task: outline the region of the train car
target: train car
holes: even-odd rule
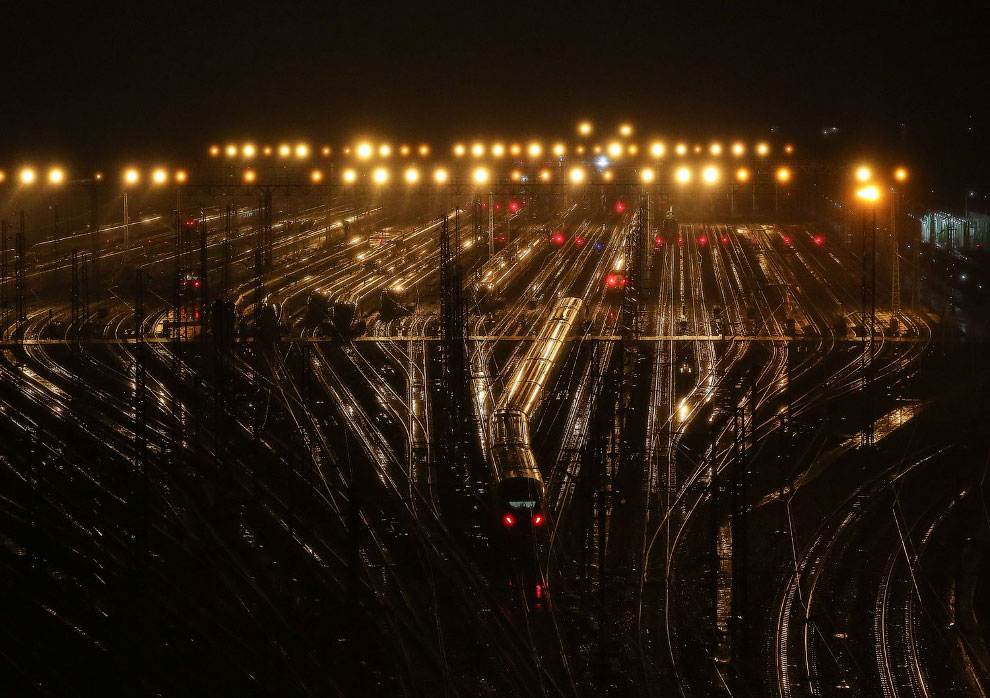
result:
[[[606,297],[614,299],[621,298],[629,282],[624,255],[621,251],[618,256],[605,276],[604,282],[606,294]]]
[[[504,395],[491,417],[491,463],[496,501],[495,506],[503,529],[512,534],[523,534],[537,531],[547,524],[547,516],[544,510],[545,486],[531,446],[529,425],[542,400],[544,391],[560,366],[565,340],[578,319],[582,304],[580,298],[566,297],[559,300],[531,346],[515,371]]]

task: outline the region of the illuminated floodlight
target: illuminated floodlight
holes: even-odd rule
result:
[[[570,181],[575,184],[579,184],[583,182],[585,178],[585,172],[583,168],[576,166],[570,169],[569,175]]]
[[[421,144],[418,149],[419,155],[424,157],[428,155],[430,151],[429,146],[425,144]]]
[[[582,156],[585,152],[585,146],[579,144],[576,148],[576,153]]]
[[[6,178],[6,173],[2,170],[0,170],[0,183],[4,182]]]
[[[227,157],[235,157],[238,151],[237,146],[232,144],[226,146],[225,152]]]
[[[551,174],[549,170],[545,169],[544,169],[540,172],[539,176],[541,180],[545,181],[549,181],[551,177]]]
[[[20,172],[20,181],[24,184],[31,184],[35,181],[36,177],[35,171],[31,168],[23,168]]]
[[[379,168],[374,171],[373,178],[378,183],[385,183],[388,178],[388,172],[383,168]]]
[[[124,175],[124,179],[125,183],[130,184],[135,184],[139,179],[139,174],[137,170],[132,168],[125,171]]]
[[[254,170],[248,169],[243,174],[243,180],[247,183],[251,183],[256,181],[256,174]]]
[[[419,172],[414,168],[410,168],[405,171],[404,175],[405,181],[411,184],[418,182],[419,177]]]
[[[631,125],[626,123],[619,126],[619,133],[624,137],[628,137],[632,135],[633,130]]]
[[[182,170],[178,170],[175,174],[175,181],[178,183],[183,183],[187,181],[188,177],[186,171]]]
[[[59,168],[53,168],[49,170],[48,177],[50,184],[61,184],[65,178],[65,174],[63,170]]]
[[[152,181],[156,184],[161,184],[165,182],[167,178],[167,172],[163,169],[159,168],[154,170],[152,174]]]
[[[241,148],[242,155],[246,158],[253,158],[256,154],[256,147],[252,144],[246,144]]]
[[[322,155],[326,157],[331,155],[331,150],[330,146],[323,146],[321,150]]]
[[[522,150],[521,146],[517,143],[515,143],[510,146],[510,154],[517,156],[521,154]]]
[[[857,179],[862,182],[866,182],[869,181],[872,175],[871,171],[867,166],[862,166],[857,169],[856,174]]]
[[[609,170],[605,170],[602,174],[603,179],[606,181],[611,181],[613,177],[613,173]]]
[[[505,146],[501,143],[496,143],[491,146],[491,152],[494,157],[502,157],[505,153]]]
[[[343,181],[346,183],[352,183],[356,180],[357,176],[356,172],[352,169],[346,169],[342,174]]]
[[[857,191],[857,197],[866,201],[875,202],[879,197],[879,189],[875,186],[868,186]]]
[[[540,143],[536,142],[531,142],[528,147],[528,154],[534,158],[539,157],[542,153],[542,147]]]
[[[614,158],[618,158],[622,155],[623,149],[622,144],[618,142],[611,142],[607,148],[608,154]]]
[[[280,157],[286,157],[290,156],[291,152],[291,148],[288,144],[283,144],[279,146],[278,153]]]
[[[453,148],[453,152],[455,156],[460,157],[465,154],[465,146],[462,144],[456,144]]]
[[[722,152],[722,147],[720,143],[716,142],[710,145],[710,151],[711,155],[715,156],[719,156]]]
[[[650,148],[651,154],[655,157],[663,157],[665,150],[663,143],[658,142],[654,142]]]
[[[512,172],[511,177],[513,181],[520,181],[522,177],[522,175],[520,171],[516,170]]]
[[[654,181],[655,177],[655,173],[653,169],[649,168],[646,168],[641,171],[641,178],[644,184],[648,184]]]
[[[448,178],[448,174],[446,170],[442,168],[439,168],[434,171],[434,180],[438,183],[442,183],[446,182]]]
[[[209,150],[209,154],[214,157],[218,156],[220,152],[220,148],[216,145],[212,145]]]
[[[742,156],[745,151],[745,146],[740,142],[735,142],[732,147],[732,153],[737,157]]]
[[[488,169],[481,167],[475,169],[473,173],[473,177],[476,183],[481,184],[485,183],[489,178],[489,174]]]
[[[485,149],[483,144],[479,143],[472,144],[471,152],[474,157],[481,157],[484,153]]]
[[[756,149],[757,154],[761,156],[766,156],[769,152],[769,148],[768,144],[760,142],[762,143],[757,144]]]
[[[358,157],[362,159],[368,159],[372,154],[372,147],[369,143],[363,142],[358,145],[356,152]]]
[[[565,147],[562,143],[558,143],[553,146],[553,152],[555,156],[559,157],[564,155],[566,151]]]
[[[691,173],[689,169],[685,167],[682,167],[677,169],[675,176],[678,182],[682,183],[686,183],[690,181],[691,177]]]
[[[696,154],[700,154],[702,151],[702,146],[700,145],[695,145],[693,149]]]
[[[401,156],[408,156],[410,152],[410,147],[407,145],[404,145],[400,146],[399,152]]]
[[[684,143],[680,143],[676,146],[675,151],[678,156],[684,156],[687,152],[687,147]]]
[[[579,134],[583,136],[587,136],[591,134],[593,128],[591,123],[587,121],[582,121],[584,122],[579,123],[577,129]]]
[[[908,177],[908,173],[906,169],[902,167],[895,169],[894,176],[899,181],[906,181]]]
[[[790,144],[786,144],[784,148],[784,152],[787,154],[792,154],[794,150],[794,146]]]
[[[323,177],[323,173],[320,169],[315,169],[310,173],[310,178],[313,183],[318,183],[322,181]]]
[[[704,169],[702,174],[703,178],[708,184],[715,183],[718,179],[719,174],[717,168],[713,167],[708,167]]]
[[[389,157],[391,154],[391,149],[390,145],[386,144],[380,144],[378,151],[380,157]]]
[[[637,154],[638,150],[638,146],[634,144],[630,144],[627,149],[629,154],[633,156]]]
[[[306,158],[309,154],[309,147],[305,144],[298,144],[295,149],[295,154],[297,158]]]
[[[745,168],[741,168],[737,170],[736,175],[737,181],[744,182],[748,180],[750,175],[749,171]]]
[[[264,146],[262,151],[264,156],[271,156],[273,152],[273,150],[271,146]]]
[[[789,169],[785,167],[782,167],[777,170],[776,175],[777,180],[783,183],[788,182],[791,177],[791,173]]]

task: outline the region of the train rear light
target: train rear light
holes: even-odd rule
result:
[[[614,288],[618,286],[619,282],[619,278],[613,274],[607,275],[606,282],[607,286]]]
[[[532,522],[534,526],[542,526],[545,521],[544,515],[538,513],[533,516]]]
[[[824,239],[822,235],[818,235],[814,237],[814,242],[815,244],[820,246],[824,243]]]
[[[555,244],[560,245],[565,241],[564,235],[558,233],[553,235],[552,240]]]
[[[512,527],[515,523],[515,519],[513,515],[507,512],[502,518],[503,524],[507,527]]]
[[[721,239],[721,243],[724,244],[728,244],[729,240],[730,239],[726,236],[722,236]]]
[[[509,210],[513,212],[517,211],[519,207],[518,203],[514,201],[511,201],[509,205]]]
[[[195,280],[193,283],[194,288],[198,288],[202,285],[201,284],[200,280]]]
[[[188,219],[184,221],[187,228],[191,228],[195,227],[196,223],[196,219]]]
[[[658,236],[655,239],[655,245],[658,246],[662,246],[664,241],[662,237]]]
[[[783,240],[786,245],[790,245],[792,241],[790,236],[784,236]]]
[[[624,212],[625,208],[625,204],[621,201],[616,201],[615,206],[615,212],[620,213]]]
[[[628,283],[628,278],[624,276],[620,279],[620,283],[619,281],[621,287],[625,287]]]
[[[706,236],[702,235],[703,236],[700,236],[698,241],[700,245],[704,245],[706,244],[708,240]]]

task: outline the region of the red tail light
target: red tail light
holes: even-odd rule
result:
[[[707,242],[707,237],[703,235],[699,237],[699,244],[704,246]]]
[[[783,240],[786,245],[790,245],[791,243],[791,239],[789,236],[785,236],[783,239]]]
[[[618,277],[613,274],[607,275],[606,282],[607,286],[615,288],[618,285],[619,281]]]
[[[577,237],[575,241],[575,245],[578,246],[583,246],[584,242],[585,242],[583,238],[581,237]]]
[[[544,516],[538,513],[534,515],[532,522],[534,526],[542,526],[545,520]]]
[[[554,235],[552,239],[555,244],[559,245],[563,243],[565,239],[563,235],[559,233]]]
[[[824,240],[824,238],[820,235],[814,237],[814,243],[819,246],[823,244]]]
[[[507,513],[503,516],[502,521],[506,527],[511,527],[515,525],[515,520],[512,514]]]
[[[727,236],[723,236],[721,239],[722,244],[726,244],[729,242],[729,238]]]
[[[658,246],[662,246],[663,244],[663,238],[659,236],[655,238],[655,245]]]

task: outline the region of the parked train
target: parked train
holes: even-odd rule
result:
[[[544,509],[545,487],[530,441],[530,423],[541,402],[544,392],[562,363],[564,342],[578,319],[582,304],[581,298],[566,297],[559,300],[528,351],[516,369],[505,393],[491,416],[491,464],[498,516],[504,529],[511,533],[533,532],[546,525],[547,515]]]

